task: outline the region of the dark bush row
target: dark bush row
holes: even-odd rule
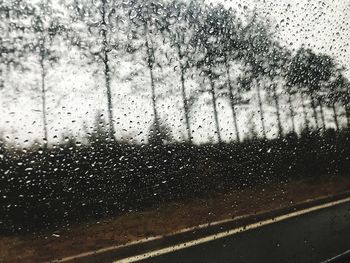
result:
[[[324,135],[304,132],[300,137],[290,134],[283,138],[271,140],[252,140],[239,143],[200,146],[185,144],[151,145],[99,144],[75,147],[64,145],[52,149],[34,151],[24,154],[16,155],[3,149],[0,161],[0,232],[28,231],[61,225],[70,222],[101,218],[131,211],[140,210],[165,202],[190,198],[207,196],[217,192],[222,192],[280,181],[326,175],[346,174],[350,166],[350,132],[346,130],[339,132],[328,130]]]

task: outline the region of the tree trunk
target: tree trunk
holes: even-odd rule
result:
[[[44,143],[43,148],[46,149],[48,144],[48,137],[47,120],[46,101],[46,91],[45,82],[46,74],[44,62],[44,54],[41,54],[40,57],[41,77],[41,89],[42,109],[43,127],[44,139]]]
[[[266,139],[266,131],[264,119],[264,113],[262,105],[262,101],[260,89],[260,85],[261,84],[257,83],[257,93],[259,108],[260,112],[261,126],[262,126],[263,138]]]
[[[155,88],[153,70],[153,50],[149,43],[148,39],[146,39],[146,43],[147,55],[148,62],[147,64],[149,69],[151,84],[151,94],[152,104],[154,119],[154,123],[156,131],[155,130],[156,134],[160,129],[159,121],[159,117],[157,109],[156,100]]]
[[[115,133],[113,121],[113,110],[112,97],[110,83],[110,75],[109,62],[108,51],[109,53],[108,46],[107,34],[106,13],[106,0],[102,0],[102,17],[101,30],[103,42],[103,56],[102,58],[104,66],[104,74],[106,90],[107,102],[108,119],[109,125],[109,139],[113,139]]]
[[[295,122],[295,114],[292,103],[292,95],[289,91],[288,93],[288,102],[291,119],[292,129],[293,134],[294,133],[296,133]]]
[[[350,109],[349,105],[345,104],[344,107],[345,107],[345,111],[347,122],[347,127],[350,128]]]
[[[332,103],[332,108],[334,121],[336,128],[337,132],[339,129],[339,125],[338,118],[336,110],[335,103]]]
[[[318,131],[319,129],[319,125],[318,121],[317,110],[314,97],[312,93],[311,96],[311,106],[313,111],[313,115],[315,122],[315,126]]]
[[[236,133],[236,139],[239,143],[240,141],[240,134],[238,126],[237,115],[235,107],[235,103],[232,84],[231,82],[229,66],[227,61],[227,57],[225,55],[225,65],[226,69],[227,79],[229,90],[229,95],[231,107],[233,120]]]
[[[302,105],[304,120],[305,127],[308,131],[309,129],[309,120],[308,120],[306,107],[303,93],[300,93],[300,94]]]
[[[182,57],[180,47],[181,46],[177,45],[177,48],[179,60],[179,64],[181,76],[181,85],[182,91],[181,89],[184,109],[185,122],[188,140],[191,144],[192,142],[192,137],[190,123],[189,109],[188,102],[186,97],[185,80],[185,69],[183,66],[181,61]]]
[[[279,101],[276,89],[276,85],[274,84],[272,84],[273,94],[274,102],[275,100],[276,113],[278,128],[278,133],[279,137],[282,137],[283,135],[283,130],[281,120],[279,105]]]
[[[320,111],[321,115],[322,127],[323,132],[325,132],[326,128],[325,119],[323,107],[322,101],[320,100],[319,99]]]
[[[109,139],[113,139],[115,134],[113,120],[113,110],[112,99],[110,83],[110,70],[108,64],[108,56],[106,52],[103,60],[104,66],[104,73],[106,90],[107,102],[108,117],[109,127]]]
[[[216,97],[214,83],[212,79],[212,77],[210,73],[209,76],[210,84],[211,88],[210,91],[212,99],[213,109],[214,117],[215,121],[215,125],[216,129],[217,137],[219,144],[222,142],[220,131],[220,129],[218,115],[217,107],[216,102]]]

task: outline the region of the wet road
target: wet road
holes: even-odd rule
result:
[[[350,202],[340,204],[319,210],[268,225],[225,237],[157,256],[139,261],[143,263],[152,263],[165,262],[169,263],[176,262],[210,263],[217,262],[223,263],[228,262],[242,262],[247,263],[260,262],[287,262],[299,263],[308,262],[323,262],[345,252],[350,249]],[[350,255],[348,254],[330,261],[340,263],[350,262]]]

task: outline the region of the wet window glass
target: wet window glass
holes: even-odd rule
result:
[[[350,6],[347,1],[291,0],[279,1],[265,0],[0,0],[0,262],[297,262],[337,262],[350,254],[350,54]]]

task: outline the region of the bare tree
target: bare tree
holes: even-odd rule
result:
[[[67,26],[64,24],[59,11],[52,7],[51,1],[41,1],[34,6],[34,10],[31,19],[31,24],[32,31],[27,35],[28,39],[27,50],[29,55],[34,54],[38,59],[40,70],[40,87],[42,110],[43,131],[44,145],[46,149],[48,141],[47,100],[47,93],[49,85],[47,83],[47,75],[48,71],[54,64],[58,63],[60,56],[60,49],[61,41],[67,31]]]
[[[237,64],[242,57],[242,50],[243,46],[241,42],[242,34],[242,27],[240,22],[235,15],[232,9],[227,9],[221,4],[211,8],[211,30],[217,39],[218,43],[218,46],[216,51],[219,58],[217,62],[221,63],[225,70],[227,90],[228,88],[227,94],[231,108],[233,121],[236,135],[236,139],[238,143],[241,139],[237,117],[237,106],[248,102],[242,99],[240,85],[234,85],[234,81],[232,80],[231,67],[231,62],[236,62]]]
[[[283,135],[283,131],[281,119],[279,96],[277,90],[276,80],[277,81],[281,80],[281,76],[283,71],[283,66],[286,62],[287,58],[287,53],[278,43],[273,41],[273,35],[269,27],[261,21],[255,13],[249,22],[245,27],[243,31],[243,45],[242,43],[243,51],[242,60],[247,66],[251,82],[255,84],[263,136],[266,139],[265,114],[263,106],[262,89],[272,93],[272,97],[274,101],[274,105],[276,109],[276,116],[278,128],[278,133],[280,137]]]
[[[325,87],[327,93],[325,97],[324,95],[324,100],[327,105],[331,107],[333,114],[333,119],[337,130],[341,129],[340,128],[338,117],[337,109],[336,105],[340,102],[344,102],[345,95],[347,90],[349,86],[349,82],[346,77],[345,77],[341,71],[338,71],[337,74],[332,77]],[[347,120],[349,123],[349,118],[347,113]],[[347,105],[345,102],[345,107],[347,107]],[[346,112],[348,112],[347,109]]]
[[[159,17],[162,24],[161,28],[167,39],[175,50],[178,58],[178,65],[180,74],[181,90],[181,94],[184,112],[184,117],[188,141],[192,144],[192,134],[190,118],[190,102],[188,97],[186,83],[186,76],[189,69],[193,68],[193,63],[194,49],[191,45],[191,41],[190,41],[196,27],[195,25],[196,15],[198,8],[197,4],[193,1],[188,4],[178,1],[174,1],[164,6],[165,15]]]
[[[292,132],[295,133],[296,133],[296,129],[295,118],[296,114],[293,105],[293,98],[297,93],[297,91],[295,87],[291,85],[289,85],[288,81],[285,75],[286,83],[285,90],[287,94],[288,97],[287,100],[289,112],[289,115],[291,119]],[[304,121],[307,128],[308,126],[308,121],[305,110],[305,106],[303,102],[303,107]]]
[[[327,82],[330,78],[332,74],[334,67],[334,62],[329,56],[320,54],[320,55],[315,54],[312,50],[308,49],[300,48],[295,55],[292,60],[289,70],[288,77],[289,84],[298,86],[302,89],[300,94],[306,94],[310,97],[311,101],[311,107],[313,111],[313,115],[315,123],[316,129],[319,129],[318,115],[317,110],[317,104],[320,105],[321,113],[322,127],[325,131],[325,120],[322,101],[322,97],[320,95],[323,83]]]
[[[213,111],[213,114],[216,134],[218,142],[222,142],[220,125],[219,121],[217,103],[218,93],[217,95],[217,90],[223,86],[220,86],[218,81],[222,74],[219,66],[222,65],[221,56],[222,54],[220,50],[220,38],[216,34],[215,30],[217,26],[218,18],[216,11],[211,8],[206,8],[203,10],[199,10],[199,14],[197,17],[197,29],[191,40],[196,49],[196,64],[197,68],[204,76],[208,81],[209,85],[209,89],[203,89],[202,92],[209,92]]]
[[[78,47],[85,54],[90,58],[90,64],[96,64],[102,67],[106,97],[109,129],[109,140],[113,140],[115,135],[114,120],[114,108],[111,83],[112,79],[112,64],[111,57],[118,55],[118,51],[123,47],[121,34],[118,33],[122,26],[122,18],[123,14],[121,10],[121,5],[119,1],[115,0],[101,0],[97,1],[89,0],[84,0],[80,1],[75,0],[70,4],[71,16],[75,29],[74,33],[71,37],[72,44]],[[101,72],[100,67],[94,73]]]
[[[162,5],[156,1],[144,0],[135,0],[125,4],[124,8],[127,14],[128,21],[129,41],[127,49],[127,52],[132,53],[144,52],[143,59],[149,72],[151,91],[151,96],[153,115],[154,118],[153,123],[155,132],[160,130],[160,125],[159,120],[160,118],[157,106],[157,100],[155,74],[154,72],[156,68],[161,68],[160,64],[156,62],[156,48],[154,42],[159,32],[158,24],[156,24],[158,12],[162,12]]]

